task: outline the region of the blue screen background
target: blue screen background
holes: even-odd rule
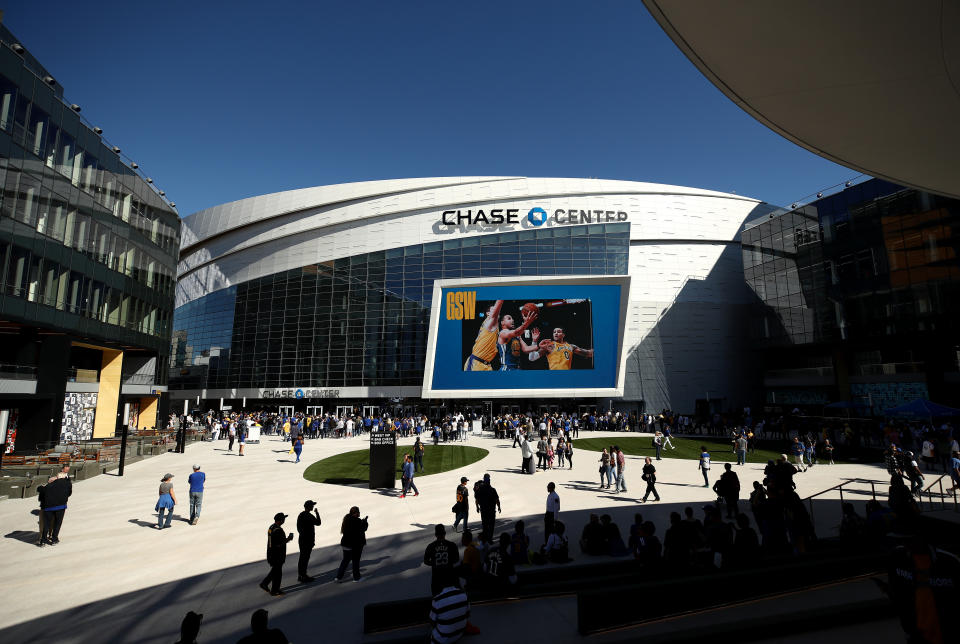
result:
[[[508,389],[536,390],[540,389],[613,388],[617,386],[618,348],[621,287],[615,284],[567,285],[489,286],[474,287],[464,286],[442,288],[432,379],[433,390]],[[466,290],[477,291],[477,301],[504,299],[509,300],[544,301],[554,299],[586,298],[590,300],[593,332],[594,368],[578,370],[463,371],[462,339],[463,321],[445,319],[446,293]],[[570,337],[568,341],[584,348],[590,348],[582,338]]]

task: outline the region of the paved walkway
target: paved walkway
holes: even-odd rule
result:
[[[272,622],[296,642],[334,638],[343,642],[362,641],[362,606],[368,602],[428,594],[430,572],[421,565],[423,549],[432,538],[434,523],[451,524],[455,488],[463,474],[474,481],[489,471],[504,508],[496,531],[509,529],[517,518],[526,518],[533,544],[541,544],[546,482],[555,480],[572,543],[576,541],[591,509],[612,514],[624,533],[637,511],[656,524],[661,537],[672,511],[713,501],[714,493],[704,488],[695,461],[666,459],[658,463],[658,486],[663,502],[642,504],[641,458],[628,458],[628,493],[616,495],[598,489],[597,454],[575,451],[574,468],[527,476],[519,474],[520,450],[506,441],[473,437],[467,443],[490,450],[488,457],[463,469],[416,479],[421,495],[401,500],[392,492],[311,483],[301,476],[307,465],[332,454],[367,447],[366,438],[307,440],[302,463],[296,465],[279,438],[265,437],[260,445],[247,445],[244,458],[226,450],[226,441],[192,444],[184,455],[171,453],[129,465],[123,478],[108,474],[75,484],[58,545],[36,548],[36,498],[0,501],[0,553],[6,590],[0,615],[0,641],[117,642],[175,642],[182,616],[189,610],[205,614],[201,642],[234,642],[248,631],[249,615],[260,606],[269,609]],[[270,598],[256,586],[268,569],[264,562],[266,530],[276,512],[289,513],[286,527],[291,528],[306,499],[317,500],[322,520],[310,572],[319,579],[311,585],[296,584],[296,540],[289,547],[284,579],[287,598]],[[364,582],[329,584],[339,560],[339,524],[352,504],[371,519],[363,558]],[[798,493],[804,497],[851,478],[873,479],[885,497],[884,471],[874,466],[823,464],[797,477]],[[179,512],[170,530],[157,531],[153,509],[163,473],[173,472]],[[197,526],[188,525],[188,476],[195,461],[208,475],[202,518]],[[816,511],[818,532],[829,533],[840,517],[831,492]],[[760,464],[737,468],[745,492],[763,474]]]

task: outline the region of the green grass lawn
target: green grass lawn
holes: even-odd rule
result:
[[[662,458],[670,458],[698,460],[700,456],[700,445],[706,446],[713,462],[736,462],[736,456],[732,450],[732,445],[729,440],[710,437],[686,438],[671,437],[671,442],[677,449],[663,448]],[[610,436],[602,438],[582,438],[574,440],[574,448],[596,453],[598,460],[601,451],[612,445],[618,445],[626,455],[655,457],[656,453],[651,437],[634,437],[626,435],[623,436]],[[747,453],[747,463],[766,464],[768,460],[778,460],[780,453],[767,449],[757,449],[754,453]]]
[[[311,464],[304,472],[304,478],[313,482],[346,485],[365,483],[369,480],[369,448],[336,455]],[[449,446],[439,446],[425,445],[423,464],[425,470],[417,473],[416,477],[441,473],[460,468],[480,460],[488,455],[488,450],[481,448],[457,445]],[[405,445],[397,447],[397,479],[402,463],[404,453],[412,452],[412,446]]]

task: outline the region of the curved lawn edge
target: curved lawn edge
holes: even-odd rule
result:
[[[705,446],[711,455],[711,460],[718,462],[737,462],[730,439],[714,437],[687,437],[679,438],[674,436],[670,439],[676,449],[664,447],[661,452],[662,458],[698,460],[700,455],[700,445]],[[656,451],[652,444],[652,436],[633,436],[625,434],[592,438],[590,436],[574,439],[573,444],[575,449],[596,453],[598,458],[602,449],[618,444],[624,453],[631,456],[656,456]],[[747,454],[747,463],[765,464],[769,460],[779,458],[779,454],[769,449],[758,449]]]
[[[366,484],[369,479],[369,449],[349,451],[322,459],[311,464],[304,470],[303,477],[310,482],[340,485],[351,485]],[[447,472],[465,467],[481,460],[489,455],[489,450],[482,448],[463,445],[424,445],[424,470],[416,474],[417,478]],[[412,453],[412,446],[404,445],[397,448],[397,469],[398,473],[405,453]]]

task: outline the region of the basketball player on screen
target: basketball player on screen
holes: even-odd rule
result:
[[[533,356],[539,357],[539,354],[546,353],[549,370],[571,370],[572,359],[574,354],[585,357],[592,358],[594,353],[594,349],[585,349],[572,344],[565,341],[565,333],[563,327],[556,327],[553,331],[553,339],[539,340],[540,333],[538,328],[534,328],[531,333],[533,341],[539,348],[537,352],[531,354],[530,359],[537,359]]]
[[[499,316],[504,300],[496,300],[492,306],[488,309],[486,317],[478,331],[471,354],[466,360],[463,367],[463,371],[493,371],[492,362],[497,355],[498,333],[497,328]]]
[[[505,315],[503,319],[499,324],[501,330],[497,330],[500,313],[504,300],[496,300],[492,306],[488,309],[486,317],[479,330],[470,355],[464,363],[463,371],[493,371],[492,362],[499,352],[501,356],[501,370],[503,370],[503,358],[505,354],[512,354],[513,346],[506,350],[500,345],[506,345],[523,333],[536,318],[537,314],[536,310],[522,312],[524,321],[520,328],[514,329],[514,318],[510,315]],[[524,352],[536,351],[536,345],[524,346]]]
[[[523,322],[520,327],[516,328],[513,316],[508,314],[503,316],[500,322],[501,329],[499,333],[497,346],[500,359],[500,371],[519,370],[519,356],[524,353],[529,354],[536,351],[538,347],[536,343],[528,345],[520,337],[538,316],[538,310],[535,306],[527,305],[521,311]]]

